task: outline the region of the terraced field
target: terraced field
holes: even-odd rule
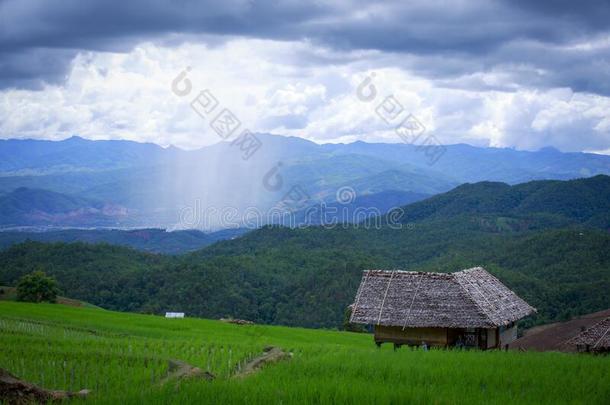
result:
[[[254,325],[237,325],[202,319],[166,319],[154,316],[120,313],[93,308],[46,304],[6,302],[0,302],[0,366],[18,377],[46,388],[76,391],[86,388],[92,390],[88,398],[71,401],[96,404],[137,403],[247,403],[251,404],[288,403],[496,403],[607,403],[610,396],[610,357],[548,353],[493,352],[401,349],[394,352],[389,346],[377,350],[370,335],[333,331]],[[261,354],[264,348],[271,345],[292,353],[292,359],[267,366],[259,372],[244,378],[234,378],[249,360]],[[172,379],[168,364],[171,359],[186,362],[214,375],[215,379]]]

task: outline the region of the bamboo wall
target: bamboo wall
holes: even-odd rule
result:
[[[495,328],[493,329],[487,329],[487,348],[494,348],[498,346],[498,336],[497,329]]]
[[[421,345],[423,341],[429,346],[446,346],[447,344],[448,333],[447,328],[405,328],[403,331],[403,327],[377,325],[375,328],[375,341],[378,343],[390,342],[399,344],[412,345]]]
[[[513,324],[509,327],[504,327],[500,328],[500,347],[504,347],[517,339],[517,328],[515,324]]]
[[[404,328],[397,326],[390,326],[376,325],[374,337],[376,343],[394,343],[400,345],[408,345],[421,346],[423,341],[429,346],[455,346],[460,338],[463,345],[485,349],[500,347],[510,341],[516,334],[516,327],[506,328],[500,334],[496,328],[484,329],[474,329],[469,332],[473,337],[474,341],[467,344],[466,339],[464,339],[465,329],[447,328]]]

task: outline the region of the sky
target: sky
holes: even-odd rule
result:
[[[610,154],[610,5],[609,1],[523,0],[384,1],[287,1],[243,0],[234,1],[142,0],[0,0],[0,138],[62,139],[75,135],[91,139],[124,139],[192,149],[223,140],[211,125],[217,113],[228,111],[240,124],[234,136],[243,130],[298,136],[317,142],[403,142],[395,133],[396,121],[387,121],[387,114],[413,117],[440,142],[534,150],[550,146],[563,151],[586,151]],[[211,95],[217,108],[208,115],[194,110],[192,103],[201,100],[201,93]]]

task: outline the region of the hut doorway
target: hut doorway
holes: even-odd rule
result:
[[[448,341],[449,345],[456,347],[487,349],[487,330],[479,328],[459,328],[457,329],[450,329],[449,332]]]

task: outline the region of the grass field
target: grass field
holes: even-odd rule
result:
[[[119,313],[92,308],[45,304],[31,304],[0,301],[0,365],[19,377],[51,389],[79,390],[85,388],[93,390],[84,403],[209,403],[220,404],[241,403],[256,404],[283,403],[378,403],[387,404],[410,403],[528,403],[557,403],[608,404],[610,399],[610,357],[553,353],[524,353],[432,350],[427,352],[405,348],[395,351],[388,346],[377,350],[370,335],[330,331],[255,325],[242,326],[201,319],[167,319],[153,316]],[[265,367],[260,373],[241,379],[230,378],[248,359],[257,356],[266,345],[274,345],[293,352],[292,360]],[[217,375],[214,381],[192,380],[174,384],[159,384],[168,373],[168,359],[180,359]]]
[[[57,296],[55,301],[59,304],[79,307],[100,308],[87,302],[86,302],[68,298],[61,296]],[[17,301],[17,289],[14,287],[0,286],[0,301]]]

